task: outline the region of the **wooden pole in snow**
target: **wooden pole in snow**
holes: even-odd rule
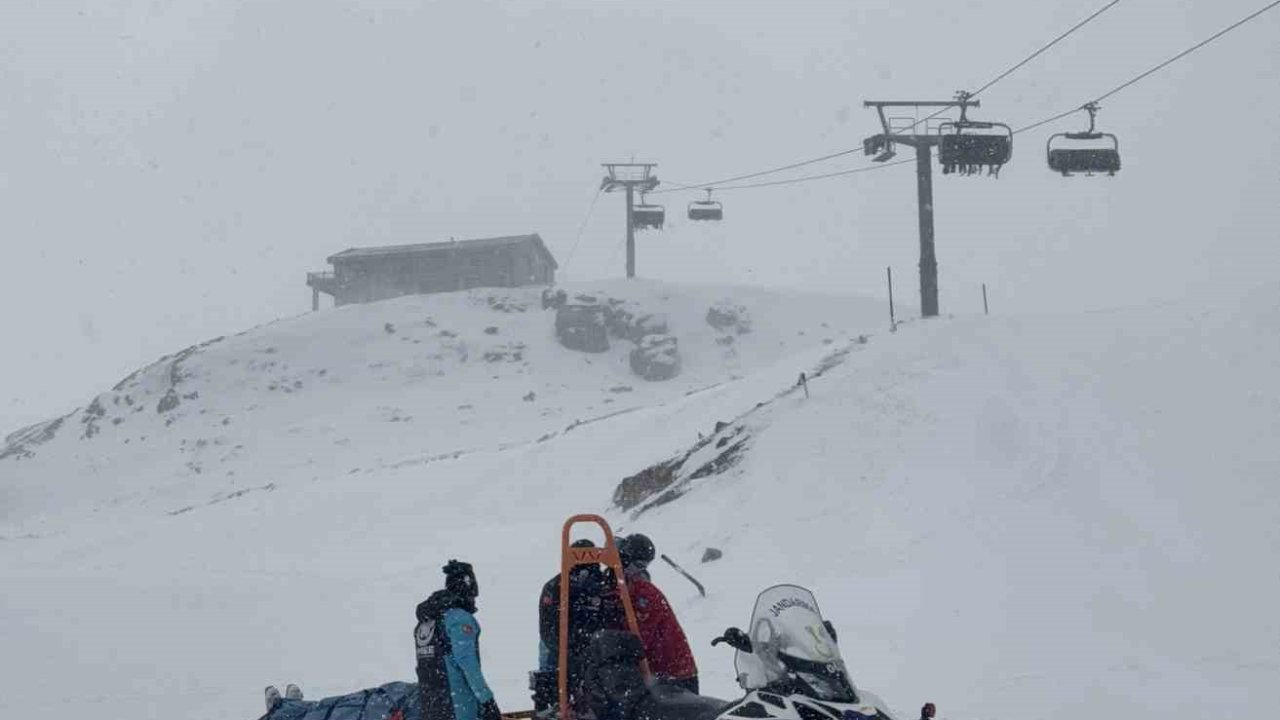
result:
[[[889,303],[891,326],[891,331],[896,331],[896,323],[894,309],[892,277],[891,266],[886,266],[888,283]]]

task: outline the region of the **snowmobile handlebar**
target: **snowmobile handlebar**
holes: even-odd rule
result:
[[[749,637],[741,630],[735,627],[731,627],[725,630],[723,635],[714,639],[711,643],[713,647],[721,643],[724,643],[737,650],[748,653],[753,653],[753,648],[752,643]]]
[[[830,635],[832,639],[838,643],[838,638],[836,630],[834,626],[830,620],[823,619],[823,625]]]
[[[711,644],[714,647],[720,644],[724,643],[737,650],[748,653],[753,653],[753,648],[751,640],[740,628],[730,627],[724,631],[723,635],[714,639]],[[823,620],[823,624],[833,640],[838,641],[837,633],[833,624],[828,620]]]

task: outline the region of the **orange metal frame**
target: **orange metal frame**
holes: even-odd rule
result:
[[[613,570],[628,626],[633,633],[639,635],[638,624],[625,579],[622,565],[612,530],[604,517],[592,514],[578,514],[565,521],[562,532],[562,553],[560,589],[558,667],[558,682],[560,713],[561,720],[572,720],[568,689],[568,646],[569,642],[570,578],[571,571],[578,566],[604,564]],[[605,537],[604,547],[571,548],[571,530],[576,524],[596,524],[602,529]],[[642,660],[642,671],[647,681],[650,677],[647,661]]]

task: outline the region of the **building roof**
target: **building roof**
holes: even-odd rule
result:
[[[463,253],[493,250],[530,244],[550,262],[553,268],[558,268],[558,264],[538,234],[534,234],[454,241],[360,248],[350,248],[330,256],[327,260],[331,265],[345,260],[392,256],[418,256],[449,252]]]

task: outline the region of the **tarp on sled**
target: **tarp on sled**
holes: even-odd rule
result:
[[[347,695],[324,698],[320,700],[283,700],[275,710],[263,716],[263,720],[420,720],[421,715],[419,686],[415,683],[393,682],[377,687],[363,690]]]

